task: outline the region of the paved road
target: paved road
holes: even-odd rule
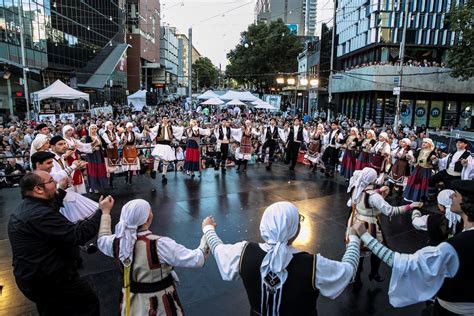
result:
[[[130,199],[143,198],[151,203],[155,215],[151,230],[158,235],[168,236],[189,247],[197,247],[201,236],[200,229],[202,218],[212,214],[218,223],[218,232],[224,242],[231,243],[243,240],[259,241],[259,221],[265,207],[276,201],[288,200],[294,202],[305,216],[300,235],[296,241],[295,246],[312,253],[318,252],[329,258],[341,260],[344,249],[343,236],[348,215],[346,185],[343,181],[328,179],[320,174],[311,174],[302,166],[297,167],[296,173],[289,172],[287,166],[276,164],[271,172],[265,170],[263,165],[250,166],[246,173],[237,174],[233,168],[224,175],[205,169],[202,178],[191,179],[182,173],[169,173],[168,184],[164,187],[158,179],[154,181],[147,176],[138,176],[131,187],[125,184],[124,178],[117,178],[115,189],[111,192],[117,200],[112,215],[114,226],[118,219],[121,206]],[[176,269],[182,283],[178,290],[187,315],[248,315],[249,307],[241,281],[225,282],[221,280],[214,260],[211,256],[205,267],[200,270]],[[318,302],[319,315],[341,316],[354,315],[420,315],[425,304],[420,304],[406,308],[394,309],[389,304],[387,295],[389,271],[383,264],[380,273],[387,278],[383,283],[369,282],[367,278],[369,268],[367,259],[362,289],[356,293],[350,286],[335,300],[320,298]],[[20,199],[19,189],[0,190],[0,285],[4,286],[0,299],[0,315],[35,315],[35,306],[16,289],[11,268],[11,253],[6,229],[9,216]],[[114,261],[100,254],[84,255],[85,267],[83,274],[97,291],[101,301],[102,315],[117,315],[120,287],[118,271]],[[389,246],[403,252],[414,252],[425,244],[427,235],[413,230],[408,214],[390,219],[383,218],[382,223]]]

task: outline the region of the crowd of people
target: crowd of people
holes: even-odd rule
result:
[[[23,199],[11,217],[8,228],[12,249],[14,273],[19,289],[37,305],[40,315],[99,315],[99,299],[87,283],[79,277],[78,269],[81,264],[79,249],[97,235],[97,249],[119,262],[123,279],[123,300],[121,305],[122,315],[182,315],[183,308],[176,291],[173,267],[200,268],[212,253],[223,280],[242,279],[248,295],[252,315],[292,315],[296,309],[300,315],[315,315],[318,294],[335,299],[351,282],[354,288],[361,287],[362,260],[370,255],[369,281],[383,282],[378,268],[383,261],[392,268],[389,296],[394,307],[432,300],[433,315],[474,314],[474,298],[468,289],[474,276],[471,267],[474,260],[471,254],[474,222],[474,163],[465,138],[459,138],[453,151],[437,148],[424,129],[380,127],[341,116],[330,122],[320,118],[312,119],[252,111],[188,110],[176,103],[168,103],[148,112],[134,113],[124,111],[109,116],[83,117],[75,121],[42,122],[24,121],[0,127],[3,181],[7,185],[20,185]],[[291,202],[278,202],[269,206],[261,217],[260,230],[263,243],[244,242],[225,244],[218,235],[214,218],[208,217],[203,220],[201,241],[197,248],[189,249],[167,237],[159,237],[149,230],[153,217],[153,208],[146,200],[131,200],[122,207],[119,222],[112,233],[110,212],[115,202],[108,189],[117,186],[116,175],[124,175],[126,185],[132,185],[135,176],[155,178],[161,172],[161,182],[166,186],[168,170],[181,170],[189,177],[202,176],[201,169],[211,167],[217,172],[251,172],[247,164],[262,163],[270,174],[276,160],[281,160],[293,172],[322,172],[328,179],[339,175],[348,182],[349,209],[346,237],[346,250],[340,261],[302,252],[291,246],[298,235],[303,217]],[[391,217],[411,213],[413,227],[428,232],[431,247],[420,249],[415,255],[399,254],[387,248],[380,219],[381,214]],[[423,204],[437,200],[440,213],[427,214],[420,210]],[[86,192],[102,194],[98,203],[85,196]],[[390,195],[399,197],[396,207],[386,198]],[[306,167],[294,169],[298,162]]]
[[[447,63],[434,61],[429,61],[426,59],[421,60],[423,61],[417,60],[409,59],[403,63],[404,68],[405,67],[430,67],[445,68]],[[386,61],[382,62],[372,62],[362,63],[359,65],[345,67],[344,70],[345,71],[367,67],[372,66],[400,66],[400,62],[398,61]]]

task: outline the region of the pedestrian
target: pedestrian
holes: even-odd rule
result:
[[[86,221],[80,221],[74,224],[69,221],[57,211],[54,205],[56,193],[56,183],[51,175],[44,171],[35,171],[24,176],[21,182],[21,191],[23,200],[11,216],[8,226],[9,238],[12,250],[13,264],[13,271],[17,285],[25,296],[36,303],[39,315],[99,315],[99,301],[96,295],[87,282],[79,277],[78,269],[81,265],[80,251],[79,247],[91,239],[98,233],[101,214],[110,214],[114,202],[111,196],[100,199],[100,211]]]

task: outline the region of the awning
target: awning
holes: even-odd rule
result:
[[[0,57],[0,63],[2,63],[10,65],[16,67],[20,69],[23,69],[23,65],[12,61],[7,59],[3,58]],[[29,72],[35,73],[36,74],[40,74],[40,70],[35,68],[27,67]]]
[[[79,87],[85,88],[89,88],[100,89],[104,88],[108,80],[114,71],[119,62],[129,46],[128,44],[118,44],[104,61],[97,69],[95,72],[88,80],[85,84],[78,84]]]

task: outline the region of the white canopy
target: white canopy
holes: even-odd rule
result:
[[[227,107],[229,105],[246,105],[246,104],[237,99],[234,99],[226,103]]]
[[[215,92],[211,90],[207,90],[205,93],[198,96],[197,99],[201,99],[208,100],[212,98],[218,98],[219,96],[219,95],[215,93]]]
[[[53,98],[62,99],[72,100],[79,99],[86,99],[89,103],[89,94],[76,90],[70,87],[59,80],[56,80],[54,83],[44,89],[32,93],[34,99],[39,102],[45,99]]]
[[[262,109],[273,110],[277,110],[274,106],[264,101],[260,102],[259,101],[255,107],[255,109]]]
[[[212,98],[211,98],[206,101],[201,103],[203,105],[220,105],[224,104],[224,102],[218,98],[216,97]]]
[[[247,91],[243,92],[241,91],[237,91],[229,90],[223,95],[218,97],[223,100],[233,100],[235,99],[246,102],[252,102],[257,100],[260,98],[258,98],[249,92]]]
[[[143,108],[146,104],[146,90],[140,90],[129,96],[128,95],[127,100],[128,105],[132,104],[134,108],[134,111],[142,111]]]

